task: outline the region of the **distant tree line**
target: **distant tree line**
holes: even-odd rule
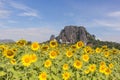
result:
[[[107,45],[109,49],[110,48],[114,48],[112,47],[119,49],[120,51],[120,43],[112,42],[106,41],[94,40],[89,40],[88,42],[93,44],[93,48],[100,47],[104,45]]]

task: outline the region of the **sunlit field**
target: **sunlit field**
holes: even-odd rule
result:
[[[26,40],[20,40],[15,43],[11,44],[0,43],[0,80],[120,80],[120,50],[113,48],[108,48],[107,45],[104,45],[100,47],[98,47],[94,49],[93,48],[89,46],[85,46],[83,42],[81,41],[78,42],[74,44],[60,44],[56,41],[55,40],[51,41],[48,43],[43,43],[39,44],[38,42],[32,42],[32,44],[28,44]]]

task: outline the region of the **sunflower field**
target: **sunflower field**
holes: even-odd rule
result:
[[[0,43],[0,80],[120,80],[120,50],[118,49],[112,48],[108,48],[107,45],[102,46],[94,49],[92,47],[84,45],[85,44],[81,41],[78,42],[74,44],[69,45],[67,44],[58,44],[57,41],[53,40],[48,43],[44,43],[32,42],[33,43],[28,45],[26,40],[20,40],[15,43],[11,44]]]

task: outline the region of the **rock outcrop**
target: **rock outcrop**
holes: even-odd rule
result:
[[[50,41],[55,39],[55,35],[51,35],[50,40]]]
[[[86,27],[80,26],[64,26],[66,27],[62,30],[61,30],[60,34],[56,37],[56,40],[60,41],[58,42],[67,43],[74,43],[81,40],[82,41],[85,43],[86,43],[90,40],[95,40],[95,36],[90,34],[91,33],[88,33],[86,29],[84,28]]]

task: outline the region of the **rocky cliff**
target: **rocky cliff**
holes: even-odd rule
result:
[[[70,43],[74,43],[81,40],[82,41],[85,43],[86,43],[90,40],[95,40],[95,36],[90,34],[91,33],[88,33],[86,29],[84,28],[86,27],[80,26],[65,26],[63,30],[62,29],[60,33],[56,38],[56,40],[60,41],[58,42],[66,43],[66,42]]]

